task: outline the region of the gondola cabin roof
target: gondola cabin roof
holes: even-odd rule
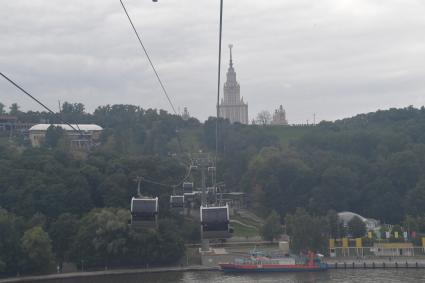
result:
[[[170,198],[170,202],[173,203],[184,203],[184,196],[182,195],[171,195]]]
[[[201,206],[200,220],[204,223],[213,222],[225,222],[229,221],[229,207],[227,204],[224,206],[211,206],[209,207],[205,206]]]
[[[185,189],[193,189],[194,185],[194,183],[192,182],[184,182],[182,186],[184,190]]]
[[[158,211],[158,198],[139,198],[133,197],[131,201],[131,212],[134,213],[157,213]]]

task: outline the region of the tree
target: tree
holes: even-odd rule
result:
[[[18,104],[17,103],[13,103],[9,108],[10,109],[9,114],[12,115],[17,115],[19,112],[19,108],[20,108]]]
[[[5,105],[4,104],[0,102],[0,115],[5,114],[5,109],[4,111]]]
[[[72,113],[83,114],[85,109],[84,105],[81,103],[74,103],[64,102],[61,107],[61,113],[68,114]]]
[[[326,228],[326,220],[321,217],[314,217],[310,215],[302,208],[298,208],[294,214],[286,214],[285,219],[286,230],[290,238],[290,243],[291,249],[295,252],[301,252],[299,251],[307,252],[308,250],[317,251],[325,251],[325,248],[328,232]]]
[[[295,153],[291,152],[281,151],[277,148],[270,147],[261,149],[261,152],[252,159],[246,172],[245,171],[246,186],[249,190],[253,205],[260,208],[259,211],[264,211],[267,215],[273,210],[282,215],[292,212],[298,207],[305,206],[308,202],[307,192],[311,190],[313,179],[312,171]],[[256,203],[261,201],[260,205]]]
[[[421,233],[424,233],[425,231],[425,217],[421,216],[416,216],[406,215],[406,216],[403,222],[403,227],[407,227],[406,228],[409,232],[413,232],[413,231]]]
[[[26,231],[21,239],[21,243],[24,254],[24,270],[31,272],[47,272],[51,269],[54,262],[54,256],[52,252],[52,248],[51,241],[48,234],[39,226],[38,226]]]
[[[47,129],[46,133],[44,143],[46,147],[51,148],[56,148],[59,144],[61,139],[65,138],[66,133],[65,130],[58,126],[59,127],[53,126],[51,126]]]
[[[280,221],[280,217],[277,213],[277,212],[273,210],[269,215],[266,220],[264,224],[261,228],[260,232],[263,239],[268,241],[272,241],[275,239],[279,238],[282,232],[281,224]]]
[[[271,121],[272,117],[270,112],[266,110],[264,110],[260,112],[257,114],[256,120],[256,123],[262,125],[267,125],[271,123]]]
[[[0,208],[0,275],[10,275],[15,274],[19,271],[20,267],[21,253],[20,240],[22,233],[22,221],[13,214],[5,210]]]
[[[337,212],[334,210],[329,210],[326,216],[327,224],[328,224],[329,236],[331,238],[337,238],[341,237],[340,227],[340,223]]]
[[[38,226],[43,228],[44,229],[46,225],[47,221],[47,217],[42,213],[38,212],[36,213],[35,213],[27,223],[27,227],[30,228],[36,227]]]
[[[348,232],[353,238],[357,238],[365,236],[366,232],[366,226],[365,224],[359,217],[355,216],[347,223],[348,227]]]
[[[405,204],[406,210],[410,215],[417,216],[425,216],[424,209],[423,209],[425,205],[425,181],[420,181],[413,189],[408,192],[406,197]]]
[[[128,250],[128,244],[129,232],[128,221],[130,217],[128,210],[114,209],[94,209],[81,219],[72,250],[72,256],[75,262],[79,262],[83,259],[89,265],[102,265],[107,266],[116,263],[117,265],[121,261],[125,262],[125,257]]]
[[[65,213],[60,215],[56,221],[51,224],[49,231],[51,237],[53,242],[53,250],[55,253],[61,267],[63,262],[66,258],[74,241],[74,237],[77,231],[78,227],[78,221],[76,216],[68,213]]]
[[[160,241],[159,248],[160,262],[164,264],[169,264],[177,262],[184,254],[185,250],[184,242],[181,236],[181,231],[178,230],[180,229],[173,220],[166,219],[159,222],[159,228],[158,232]]]
[[[350,168],[334,165],[335,166],[329,165],[329,167],[325,169],[321,177],[321,183],[311,192],[310,207],[312,210],[321,214],[325,214],[330,208],[338,211],[350,210],[352,203],[357,203],[358,199],[358,187],[357,189],[358,177]]]

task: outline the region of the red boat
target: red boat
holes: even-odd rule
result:
[[[328,268],[327,264],[322,262],[321,257],[313,253],[309,253],[307,257],[293,258],[295,257],[269,257],[260,252],[253,252],[249,258],[238,258],[232,263],[220,263],[219,265],[222,271],[227,272],[303,272],[322,271],[326,271]]]

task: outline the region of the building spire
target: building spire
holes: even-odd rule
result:
[[[230,67],[233,67],[232,56],[232,51],[233,45],[231,44],[229,44],[230,54]]]

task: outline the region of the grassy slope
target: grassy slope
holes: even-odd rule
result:
[[[318,130],[316,129],[318,128],[309,126],[310,127],[304,126],[306,127],[300,126],[290,126],[286,127],[280,126],[266,126],[266,131],[275,136],[279,139],[282,145],[288,145],[291,140],[297,139],[312,131]]]
[[[233,235],[237,237],[247,237],[258,236],[259,234],[259,233],[258,229],[253,228],[244,226],[234,222],[233,223],[232,221],[231,226],[234,230],[234,231]]]
[[[184,151],[192,153],[193,152],[197,152],[201,149],[203,148],[202,143],[202,128],[185,128],[180,130],[180,137],[182,146]]]

